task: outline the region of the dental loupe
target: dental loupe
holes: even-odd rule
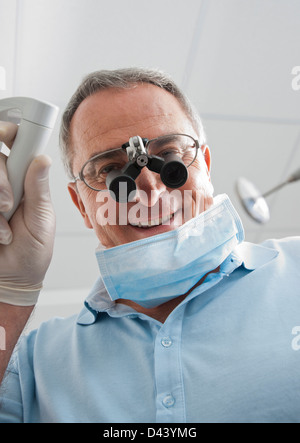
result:
[[[129,162],[125,165],[123,169],[111,171],[108,175],[106,181],[106,185],[109,190],[117,202],[125,203],[133,200],[137,187],[135,181],[145,166],[151,171],[159,173],[162,181],[167,187],[174,188],[178,188],[184,185],[187,180],[188,176],[187,168],[181,158],[175,155],[169,155],[165,158],[160,157],[148,154],[144,145],[148,141],[138,136],[130,138],[129,142],[121,147],[126,150]]]
[[[300,180],[300,168],[288,177],[288,179],[263,194],[259,191],[257,187],[250,181],[243,177],[239,178],[236,183],[236,190],[239,198],[244,208],[250,217],[257,222],[262,224],[267,223],[270,219],[270,212],[269,207],[266,201],[266,197],[276,192],[282,188],[286,185],[293,182]]]

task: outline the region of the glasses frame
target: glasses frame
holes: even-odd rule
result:
[[[84,163],[77,177],[74,178],[74,184],[78,181],[82,181],[87,187],[97,192],[104,192],[108,190],[106,189],[100,190],[89,185],[85,180],[83,173],[84,169],[88,163],[106,154],[120,151],[124,152],[128,146],[128,142],[120,147],[102,152],[92,157]],[[152,139],[142,138],[146,152],[149,144],[153,142],[169,136],[184,136],[189,138],[193,140],[195,144],[195,155],[193,159],[190,164],[185,167],[189,168],[195,161],[198,155],[198,151],[200,150],[200,144],[198,140],[188,134],[176,133],[174,134],[169,134],[157,137]]]

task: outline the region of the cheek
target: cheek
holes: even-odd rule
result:
[[[197,191],[197,190],[213,195],[213,188],[210,180],[210,176],[207,168],[204,159],[196,162],[188,168],[189,175],[187,183],[190,189]]]
[[[93,209],[93,214],[92,216],[95,220],[98,226],[112,226],[127,225],[127,220],[128,204],[119,204],[110,196],[108,192],[99,192],[96,199],[96,205]]]
[[[194,217],[198,215],[208,209],[213,203],[213,195],[214,191],[210,179],[210,177],[204,164],[201,168],[199,164],[194,165],[189,168],[189,177],[187,182],[185,186],[185,190],[189,190],[191,194],[190,198],[185,203],[186,205],[190,205],[191,207],[192,216]]]
[[[97,225],[101,225],[101,218],[97,216],[99,212],[101,215],[101,208],[106,207],[105,206],[105,202],[107,199],[107,193],[101,192],[97,192],[86,188],[84,193],[81,194],[82,201],[84,206],[85,212],[93,228],[95,229]],[[103,210],[105,213],[105,208]]]
[[[116,221],[116,202],[109,196],[108,192],[98,192],[94,201],[90,203],[91,213],[90,217],[92,218],[94,227],[95,225],[100,226],[104,226],[111,223],[114,224]]]
[[[89,189],[88,187],[87,190],[84,196],[84,204],[86,208],[87,212],[89,216],[93,216],[92,215],[97,206],[97,202],[98,196],[99,193]]]

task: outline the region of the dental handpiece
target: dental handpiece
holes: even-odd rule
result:
[[[8,178],[12,188],[14,199],[13,208],[8,212],[2,213],[6,220],[9,221],[20,204],[24,191],[24,182],[27,170],[30,164],[35,157],[43,152],[50,138],[60,109],[54,105],[31,98],[23,97],[14,97],[0,100],[0,120],[5,120],[4,115],[10,122],[10,116],[19,111],[21,115],[21,121],[19,125],[17,134],[7,160],[7,168]]]

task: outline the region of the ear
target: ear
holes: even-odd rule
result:
[[[87,228],[92,229],[93,229],[93,227],[91,223],[88,215],[86,212],[85,207],[77,188],[77,183],[71,182],[68,185],[68,190],[72,200],[75,205],[80,212],[84,220],[84,222]]]
[[[206,145],[202,145],[201,148],[202,151],[204,156],[205,162],[207,167],[208,175],[210,175],[211,167],[211,155],[209,147]]]

